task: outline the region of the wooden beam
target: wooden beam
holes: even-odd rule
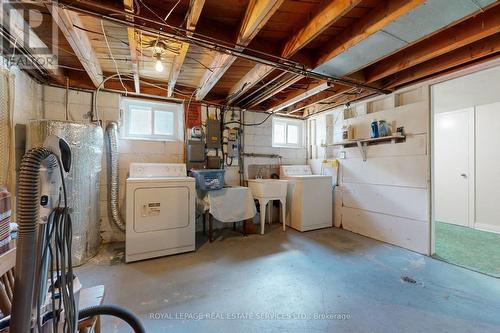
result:
[[[129,47],[130,52],[131,60],[132,73],[134,81],[134,89],[136,93],[140,93],[140,85],[139,64],[139,60],[137,52],[137,44],[135,36],[135,28],[131,27],[127,27],[127,31]],[[123,0],[124,4],[124,8],[127,13],[134,13],[134,0]],[[133,23],[134,19],[132,15],[126,15],[127,20],[132,21]]]
[[[323,7],[293,36],[287,41],[282,51],[281,56],[284,58],[289,58],[299,50],[301,49],[330,26],[361,2],[361,0],[339,0],[335,1],[327,1]]]
[[[29,28],[30,23],[35,24],[35,22],[25,22],[23,15],[19,11],[15,9],[7,2],[2,3],[3,9],[2,14],[5,21],[9,22],[8,26],[8,30],[10,34],[16,41],[12,47],[12,54],[22,55],[22,53],[15,50],[18,47],[22,47],[29,54],[33,56],[33,61],[40,66],[43,70],[47,72],[50,77],[59,84],[66,84],[66,79],[64,71],[55,64],[50,64],[48,60],[49,55],[37,55],[33,49],[42,49],[47,48],[48,43],[43,41],[31,28]],[[38,74],[34,74],[36,70],[28,71],[38,78],[43,78]],[[26,43],[26,37],[29,37],[29,43]],[[38,56],[43,57],[43,59],[36,59]],[[58,46],[54,44],[53,48],[58,48]],[[8,52],[5,48],[2,52]],[[7,55],[6,60],[10,59]],[[29,31],[25,31],[27,27]]]
[[[242,21],[236,43],[236,48],[241,50],[248,45],[253,38],[267,22],[279,7],[284,0],[279,0],[275,1],[271,0],[250,0],[244,17]],[[200,86],[196,94],[196,100],[202,100],[215,85],[236,59],[236,57],[227,54],[217,53],[209,67],[211,69],[206,71],[202,78]]]
[[[292,56],[311,41],[332,24],[361,2],[357,0],[343,0],[339,1],[328,1],[299,31],[286,42],[281,53],[282,58],[288,58]],[[273,67],[261,64],[257,64],[230,89],[227,102],[231,106],[237,99],[245,93],[257,83],[272,72]]]
[[[339,87],[334,87],[335,91],[329,91],[331,90],[324,91],[304,100],[294,104],[286,108],[283,112],[287,114],[292,114],[313,106],[320,103],[325,103],[330,100],[339,97],[344,94],[355,90],[355,88],[348,87],[344,86],[337,86]]]
[[[314,108],[312,107],[304,109],[302,117],[307,117],[330,110],[338,107],[347,103],[352,103],[357,101],[363,99],[377,95],[377,93],[367,90],[355,92],[355,89],[351,91],[347,91],[329,99],[329,100],[324,102],[323,106],[316,104]]]
[[[447,29],[388,57],[380,61],[365,69],[365,78],[367,83],[376,81],[393,74],[424,62],[441,55],[500,32],[500,6],[496,6],[469,19]]]
[[[387,79],[385,87],[390,88],[394,88],[428,77],[455,67],[461,66],[474,61],[500,53],[500,33],[495,34],[495,35],[485,38],[474,43],[432,59],[426,62],[410,68],[404,71],[395,74]]]
[[[271,66],[260,64],[256,64],[253,68],[242,77],[230,90],[227,101],[228,105],[232,104],[241,96],[245,93],[263,78],[272,72],[275,69]]]
[[[304,78],[299,75],[292,74],[285,77],[286,78],[280,82],[274,85],[252,100],[245,105],[246,108],[252,108],[275,95],[285,89],[289,87]]]
[[[189,47],[189,43],[182,43],[179,54],[175,56],[174,60],[170,74],[168,85],[168,89],[167,96],[170,97],[173,95],[174,88],[181,70],[183,64],[185,60]],[[190,0],[190,6],[188,12],[186,16],[186,28],[189,32],[188,31],[188,35],[192,35],[192,33],[195,29],[203,8],[205,0]]]
[[[332,87],[334,84],[327,82],[318,82],[320,83],[309,84],[306,89],[298,89],[289,93],[284,99],[276,102],[270,105],[268,109],[269,112],[277,112],[286,108],[301,101],[313,96],[319,93]]]
[[[335,36],[331,42],[325,43],[325,47],[322,52],[318,55],[315,61],[315,67],[319,66],[357,44],[413,9],[425,2],[425,0],[385,0],[380,4],[369,12],[362,18],[346,29],[341,34]]]
[[[49,4],[47,7],[70,45],[90,78],[95,87],[99,86],[103,80],[103,76],[99,61],[91,45],[89,38],[86,33],[73,27],[76,26],[83,26],[77,13],[67,10],[57,6],[53,6]]]

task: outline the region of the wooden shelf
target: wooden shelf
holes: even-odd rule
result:
[[[366,161],[366,147],[370,144],[384,142],[388,142],[395,143],[400,142],[406,139],[406,135],[389,135],[391,136],[386,136],[375,138],[368,138],[362,139],[348,140],[330,144],[325,144],[321,146],[325,147],[338,146],[347,147],[352,146],[350,147],[358,146],[362,155],[363,161]]]

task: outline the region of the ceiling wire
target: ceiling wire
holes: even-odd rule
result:
[[[113,56],[105,31],[103,23],[103,22],[102,18],[100,21],[101,25],[101,27],[106,44],[110,55],[114,63],[116,71],[120,80],[120,82],[125,91],[126,96],[128,93],[128,91],[123,82],[118,67],[117,63]]]

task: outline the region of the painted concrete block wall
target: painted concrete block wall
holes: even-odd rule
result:
[[[277,154],[282,156],[281,164],[306,164],[306,148],[290,148],[272,147],[272,117],[269,117],[265,122],[258,126],[246,126],[244,129],[244,153]],[[279,164],[278,159],[263,157],[245,157],[245,175],[249,164]],[[244,120],[245,124],[260,123],[265,120],[268,114],[251,112],[244,112]]]
[[[119,201],[121,214],[125,217],[125,181],[128,175],[130,163],[135,162],[162,163],[183,163],[184,145],[182,141],[169,142],[159,141],[131,140],[119,139]],[[124,235],[109,219],[107,209],[107,148],[105,144],[102,163],[103,167],[101,174],[100,189],[100,201],[101,235],[104,242],[120,241],[124,240]],[[43,86],[43,117],[46,119],[65,120],[66,102],[66,90],[57,87]],[[92,103],[92,93],[70,90],[68,97],[68,117],[70,121],[79,121],[88,122]],[[115,93],[100,92],[97,98],[97,105],[99,113],[99,117],[102,121],[104,126],[110,121],[120,121],[120,95]]]
[[[328,147],[325,154],[326,159],[339,158],[342,151],[346,159],[339,159],[340,165],[339,185],[335,190],[335,225],[360,234],[426,254],[430,254],[430,177],[429,130],[429,94],[427,85],[414,90],[397,92],[393,95],[352,105],[350,112],[340,108],[329,111],[325,116],[326,135],[325,142],[330,143],[342,141],[342,126],[352,125],[356,139],[370,137],[370,124],[373,119],[384,119],[395,128],[404,125],[407,137],[404,143],[371,145],[367,147],[367,160],[363,161],[358,147],[346,148],[335,146]]]
[[[24,130],[22,127],[20,132],[17,125],[23,125],[27,123],[32,119],[36,119],[40,117],[41,109],[42,90],[40,85],[34,81],[24,72],[15,67],[9,68],[2,68],[11,76],[11,87],[14,89],[12,99],[13,105],[11,109],[12,113],[12,128],[2,130],[10,130],[10,139],[8,145],[8,152],[2,152],[2,156],[9,157],[9,178],[8,185],[15,201],[16,197],[15,194],[16,172],[16,160],[24,154],[24,146],[25,144],[23,135],[17,135],[16,133],[22,134]],[[6,63],[2,60],[2,64]]]

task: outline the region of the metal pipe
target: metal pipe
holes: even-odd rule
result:
[[[273,158],[277,158],[279,159],[283,157],[277,154],[273,154],[255,153],[243,153],[243,156],[252,157],[262,157]]]
[[[290,77],[285,80],[278,83],[270,89],[262,94],[258,96],[251,101],[244,106],[253,107],[259,104],[268,99],[302,79],[302,76],[292,75]]]
[[[106,128],[106,132],[108,147],[108,158],[107,162],[108,178],[108,213],[114,223],[121,231],[125,231],[126,228],[124,219],[120,215],[118,200],[118,188],[119,184],[118,169],[119,164],[118,147],[118,137],[117,133],[118,127],[118,123],[111,121]]]
[[[381,94],[388,94],[392,91],[377,88],[370,85],[360,83],[347,79],[334,76],[317,73],[311,70],[305,69],[303,65],[291,61],[287,59],[278,57],[255,50],[247,49],[239,45],[233,46],[222,45],[220,40],[214,42],[215,38],[194,33],[187,34],[187,30],[170,25],[163,21],[162,22],[154,20],[132,13],[127,13],[127,18],[120,18],[109,14],[97,13],[94,11],[84,8],[73,2],[64,3],[51,1],[50,3],[59,7],[113,22],[122,25],[135,28],[142,31],[149,32],[154,35],[172,39],[176,41],[196,45],[214,51],[231,55],[274,67],[283,71],[300,75],[319,80],[346,85],[371,91]],[[124,15],[124,12],[113,8],[86,1],[85,4],[110,11],[117,15]],[[180,32],[180,34],[168,33],[157,28],[148,27],[142,24],[135,23],[139,21],[147,22],[175,31]],[[279,60],[271,60],[265,59],[260,56],[255,56],[243,52],[244,50],[249,51],[270,57]]]
[[[282,76],[286,74],[286,72],[281,72],[281,73],[272,79],[262,85],[255,90],[251,92],[242,98],[239,102],[240,103],[241,103],[246,100],[250,97],[254,95],[270,84],[282,77]]]

